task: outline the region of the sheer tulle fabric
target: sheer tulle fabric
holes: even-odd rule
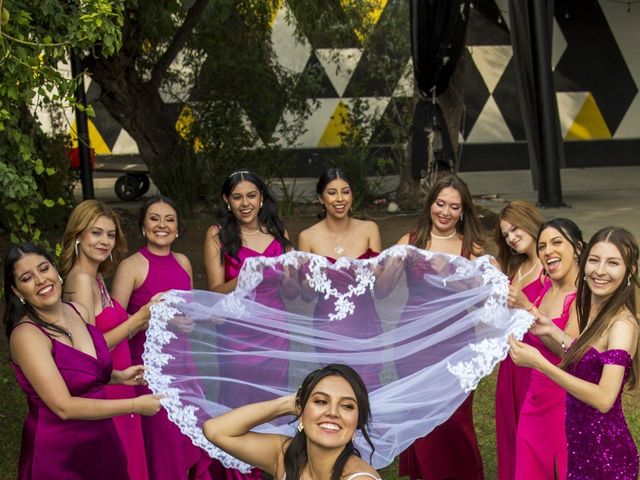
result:
[[[146,377],[153,391],[167,396],[162,401],[171,420],[198,445],[227,466],[245,470],[249,467],[209,443],[200,432],[204,420],[223,413],[233,407],[293,393],[309,371],[329,363],[346,363],[370,378],[372,371],[380,373],[369,385],[373,419],[369,427],[375,448],[371,461],[376,468],[385,466],[414,441],[448,418],[478,384],[507,355],[509,334],[521,339],[533,318],[524,311],[507,309],[508,279],[490,264],[489,256],[470,261],[462,257],[430,252],[409,246],[395,246],[372,259],[360,260],[340,258],[334,265],[324,257],[294,251],[276,258],[257,257],[246,260],[234,293],[226,295],[200,291],[170,291],[153,308],[145,349]],[[185,344],[172,331],[172,320],[186,316],[194,322],[189,351],[179,348]],[[283,308],[271,308],[252,300],[263,285],[278,285],[273,294],[284,297]],[[292,416],[257,427],[256,431],[294,435]],[[365,459],[370,460],[370,449],[359,433],[355,443]],[[318,303],[333,303],[333,309],[315,309]],[[225,370],[242,373],[233,379],[222,375]],[[314,312],[322,312],[322,318],[314,318]]]

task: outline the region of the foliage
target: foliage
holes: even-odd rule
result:
[[[30,0],[14,1],[0,0],[0,57],[2,61],[0,72],[0,198],[3,208],[0,212],[0,221],[10,230],[12,241],[42,241],[42,231],[38,222],[38,211],[68,202],[68,196],[63,192],[42,192],[37,186],[55,175],[57,171],[53,164],[46,162],[39,147],[46,147],[47,142],[42,142],[41,127],[32,112],[49,105],[74,105],[73,94],[76,83],[74,79],[67,78],[57,68],[60,62],[66,63],[70,49],[74,48],[104,56],[112,55],[119,46],[121,38],[120,29],[122,20],[120,3],[106,0],[86,0],[82,2],[68,2],[60,0]],[[55,195],[49,199],[47,193]]]

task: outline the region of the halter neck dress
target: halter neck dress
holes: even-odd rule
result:
[[[110,480],[117,479],[128,480],[127,461],[124,449],[111,418],[96,420],[61,420],[40,398],[18,365],[13,363],[17,381],[27,398],[28,413],[24,423],[18,475],[18,480],[44,479],[51,480],[74,479]],[[111,357],[103,336],[94,326],[86,325],[96,349],[96,358],[59,341],[43,328],[33,324],[51,340],[51,355],[71,395],[78,398],[105,399],[105,385],[110,381],[112,369]]]
[[[148,464],[149,478],[155,480],[210,480],[211,476],[208,470],[211,460],[206,452],[193,444],[190,439],[181,433],[178,427],[169,420],[164,407],[156,415],[142,418],[142,429],[146,453],[149,460]],[[145,246],[138,251],[148,262],[148,273],[141,285],[132,291],[127,309],[128,313],[132,315],[149,302],[155,294],[173,289],[180,290],[191,290],[191,278],[171,252],[163,256],[154,254]],[[129,343],[134,364],[143,364],[142,357],[146,335],[142,330],[134,336]],[[190,351],[189,335],[176,330],[172,331],[178,337],[171,343],[182,351]],[[194,378],[198,378],[195,366],[188,364],[179,367],[181,372],[192,371]],[[136,387],[138,395],[152,393],[145,385]],[[171,364],[166,371],[171,373]]]

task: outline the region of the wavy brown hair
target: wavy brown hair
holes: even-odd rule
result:
[[[410,235],[410,244],[420,248],[428,249],[430,244],[433,222],[431,218],[431,207],[436,200],[441,191],[446,188],[453,188],[458,192],[461,198],[463,217],[456,223],[456,230],[462,237],[463,241],[462,252],[465,253],[476,254],[478,250],[484,248],[484,236],[482,227],[476,213],[472,198],[468,187],[464,181],[455,175],[449,175],[439,180],[432,188],[427,198],[425,206],[416,226],[412,231]]]
[[[103,216],[108,218],[114,222],[116,229],[116,234],[115,245],[110,258],[100,264],[98,270],[102,275],[106,276],[112,273],[118,263],[124,256],[127,250],[127,243],[121,227],[119,217],[114,210],[104,203],[93,199],[89,199],[82,202],[74,208],[67,223],[62,242],[62,250],[59,265],[59,271],[62,277],[66,278],[76,259],[75,250],[75,242],[82,233],[93,225],[98,218]]]
[[[636,297],[638,286],[638,264],[639,252],[638,245],[632,234],[623,228],[613,227],[607,227],[600,230],[591,238],[580,263],[576,301],[576,308],[580,335],[562,360],[561,367],[568,370],[577,364],[583,356],[592,346],[595,340],[604,335],[613,320],[621,311],[628,310],[638,322]],[[585,268],[590,252],[597,243],[606,242],[613,244],[619,251],[626,267],[625,277],[619,287],[605,301],[594,319],[590,323],[592,293],[585,279]],[[627,384],[630,389],[638,389],[638,376],[640,365],[640,342],[637,343],[629,380]]]
[[[500,221],[505,221],[522,230],[532,237],[532,242],[534,247],[540,226],[544,222],[544,218],[536,207],[530,203],[525,201],[513,201],[502,209],[498,216],[494,232],[494,239],[498,249],[497,260],[503,271],[510,278],[514,276],[517,271],[527,258],[527,254],[519,254],[511,249],[507,243],[502,233],[500,226]]]

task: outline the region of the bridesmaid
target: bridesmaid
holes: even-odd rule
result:
[[[482,228],[476,215],[471,195],[467,186],[460,178],[454,175],[449,175],[438,181],[429,193],[424,210],[415,228],[400,239],[397,244],[407,244],[435,252],[464,256],[471,259],[483,254],[483,240]],[[483,478],[482,461],[473,424],[473,391],[452,416],[426,436],[417,440],[400,456],[400,475],[407,475],[412,480],[421,479],[425,480],[454,479],[474,480]],[[410,291],[408,305],[411,305],[411,285],[419,282],[410,282],[411,274],[421,275],[424,270],[423,266],[416,266],[415,273],[410,269],[406,272]],[[410,365],[399,365],[398,368],[410,368]]]
[[[353,191],[351,183],[341,168],[330,168],[321,175],[316,186],[316,191],[323,208],[319,216],[322,220],[300,233],[298,240],[299,250],[323,256],[333,263],[342,256],[360,259],[367,259],[377,256],[381,249],[381,240],[379,230],[375,222],[356,219],[349,214],[353,201]],[[321,319],[315,327],[338,333],[360,334],[362,338],[368,338],[382,332],[378,316],[371,295],[366,294],[358,297],[358,303],[354,314],[338,322],[329,321],[327,316],[335,310],[333,302],[318,298],[313,318]],[[371,367],[359,372],[369,390],[379,385],[380,368]],[[329,272],[333,286],[342,292],[346,291],[346,283],[350,280],[342,275],[333,275]],[[362,319],[357,326],[355,318]]]
[[[72,212],[63,235],[60,272],[66,282],[64,295],[66,300],[79,303],[85,306],[88,311],[87,321],[102,331],[110,349],[114,368],[123,369],[129,367],[132,361],[128,342],[137,332],[146,328],[150,314],[149,304],[130,317],[119,303],[111,297],[104,282],[103,275],[109,275],[126,250],[126,243],[117,214],[109,207],[103,203],[95,200],[86,200],[78,205]],[[114,422],[127,454],[129,474],[132,480],[144,480],[148,479],[140,416],[136,415],[115,417]],[[135,396],[135,388],[126,386],[116,385],[107,387],[105,391],[107,398],[131,398]]]
[[[516,307],[525,308],[540,296],[549,284],[545,279],[544,270],[537,254],[536,239],[540,225],[544,222],[542,215],[533,205],[524,201],[514,201],[505,207],[498,216],[494,237],[498,250],[497,260],[502,271],[509,277],[512,288],[512,299]],[[516,367],[508,356],[500,365],[496,388],[496,427],[498,467],[499,480],[513,480],[515,473],[515,440],[519,414],[529,384],[530,369]]]
[[[27,243],[11,247],[4,261],[4,321],[12,359],[18,383],[27,396],[29,411],[24,423],[18,480],[39,479],[82,478],[99,480],[128,479],[126,455],[111,418],[130,414],[153,415],[160,409],[159,396],[145,395],[134,398],[108,400],[105,394],[105,384],[139,385],[142,381],[143,366],[132,366],[122,371],[113,370],[109,350],[101,333],[93,325],[85,323],[89,313],[82,305],[62,302],[62,280],[53,264],[51,257],[40,247]]]
[[[532,371],[529,385],[520,412],[516,435],[516,456],[515,479],[548,478],[566,479],[567,470],[567,448],[564,424],[565,412],[565,392],[540,372]],[[571,315],[575,314],[573,303],[575,299],[580,257],[584,248],[581,231],[573,221],[562,218],[556,218],[542,224],[536,241],[539,257],[551,282],[550,286],[540,299],[528,304],[527,310],[532,311],[536,308],[544,317],[553,319],[552,322],[561,329],[565,329]],[[556,345],[543,337],[528,336],[530,342],[551,364],[559,365],[563,351]]]
[[[145,202],[140,213],[138,224],[146,245],[119,264],[112,286],[112,296],[116,302],[126,308],[129,315],[134,315],[148,303],[156,294],[173,289],[192,290],[192,269],[188,258],[180,253],[172,252],[172,245],[183,228],[174,201],[164,195],[156,195]],[[142,419],[142,428],[147,456],[149,478],[159,480],[211,479],[208,470],[211,459],[203,450],[193,445],[168,418],[164,408],[157,416]],[[140,330],[129,342],[133,364],[143,364],[142,355],[144,350],[145,332]],[[189,350],[189,336],[192,326],[184,316],[181,324],[174,325],[174,333],[178,336],[181,349]],[[138,393],[151,393],[147,386],[138,386]],[[193,366],[193,375],[198,375]]]
[[[512,339],[510,354],[516,364],[536,369],[568,392],[566,404],[566,430],[569,454],[567,479],[607,479],[636,480],[639,472],[638,451],[624,418],[621,399],[624,383],[635,389],[638,384],[639,364],[638,325],[636,295],[638,284],[638,244],[630,233],[622,228],[608,227],[596,233],[588,245],[580,267],[576,304],[577,316],[571,319],[572,328],[566,331],[550,322],[537,311],[537,333],[547,337],[567,352],[559,368],[530,346]],[[579,331],[574,341],[573,331]]]
[[[238,275],[246,258],[258,256],[278,256],[292,248],[285,228],[277,213],[277,205],[266,184],[254,173],[244,170],[233,172],[222,185],[222,200],[219,212],[220,224],[209,228],[206,235],[204,249],[204,260],[209,290],[221,293],[230,293],[236,288]],[[255,372],[255,378],[251,382],[258,383],[266,375],[288,376],[287,362],[279,360],[266,360],[260,357],[246,357],[242,363],[228,366],[229,370],[223,376],[234,377],[236,371],[242,371],[246,379],[247,371]],[[278,280],[266,278],[256,290],[255,301],[275,309],[284,310],[283,289]],[[235,338],[227,340],[231,349],[241,350],[245,339],[256,345],[262,341],[264,346],[276,350],[288,350],[288,343],[281,338],[277,344],[267,343],[261,338],[255,338],[255,333],[247,332],[248,337],[242,335],[236,326],[233,334]],[[261,471],[255,469],[248,475],[241,474],[235,470],[213,469],[214,478],[241,479],[241,478],[262,479]],[[243,404],[265,400],[248,388],[246,393],[235,398],[224,398],[224,404],[239,406]],[[217,328],[225,329],[224,323]],[[227,395],[223,390],[220,395]]]

